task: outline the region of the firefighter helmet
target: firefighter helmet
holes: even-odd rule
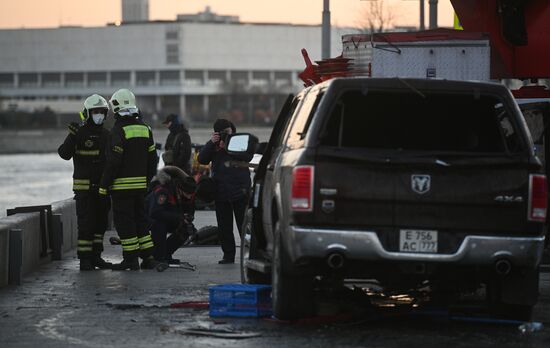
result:
[[[93,94],[87,98],[84,102],[84,109],[80,116],[81,116],[82,121],[87,121],[92,114],[92,110],[97,110],[105,116],[107,115],[109,109],[109,105],[106,99],[101,96],[97,94]]]
[[[112,108],[114,113],[117,114],[122,110],[137,109],[135,96],[130,90],[126,89],[120,89],[114,93],[111,98],[109,102]]]

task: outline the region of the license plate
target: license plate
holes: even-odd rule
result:
[[[404,229],[400,231],[400,236],[399,251],[402,252],[429,253],[437,253],[438,249],[438,232],[431,230],[420,230]]]

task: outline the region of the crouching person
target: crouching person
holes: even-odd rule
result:
[[[195,207],[194,205],[196,185],[195,180],[178,167],[172,166],[166,166],[158,171],[157,175],[153,178],[150,186],[150,190],[146,198],[146,208],[151,224],[151,233],[155,247],[154,256],[157,261],[164,262],[171,264],[179,264],[179,260],[173,258],[173,253],[187,241],[191,239],[196,231],[193,224]]]

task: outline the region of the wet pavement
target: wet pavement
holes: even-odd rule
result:
[[[239,265],[217,265],[221,252],[219,247],[193,247],[179,250],[175,256],[197,266],[196,272],[172,267],[161,274],[155,271],[119,272],[108,271],[78,272],[78,261],[73,253],[66,255],[64,260],[50,263],[26,278],[21,286],[0,289],[0,347],[149,347],[153,346],[174,347],[247,347],[270,346],[293,347],[400,347],[407,346],[440,347],[505,346],[550,347],[550,273],[541,274],[541,297],[535,312],[535,321],[545,324],[542,330],[528,334],[521,334],[517,324],[462,322],[454,321],[444,314],[432,315],[415,315],[392,308],[378,310],[376,314],[366,311],[364,315],[351,320],[348,316],[295,323],[282,323],[267,319],[210,318],[206,309],[171,308],[170,304],[191,301],[207,301],[209,285],[240,282]],[[190,329],[206,329],[235,334],[247,333],[257,337],[239,339],[202,336],[187,334]],[[199,212],[196,221],[198,227],[215,222],[214,212]],[[120,261],[120,247],[106,245],[105,257],[112,261]]]

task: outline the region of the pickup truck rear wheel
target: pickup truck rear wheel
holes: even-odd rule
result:
[[[298,276],[289,274],[290,259],[282,243],[279,222],[275,222],[274,231],[275,235],[274,254],[272,265],[272,289],[273,313],[275,317],[281,320],[291,320],[308,317],[313,314],[314,303],[312,298],[313,292],[313,278],[306,276]]]
[[[494,277],[487,285],[487,296],[492,308],[493,313],[500,318],[527,321],[531,321],[534,306],[538,297],[539,287],[539,272],[537,268],[531,270],[513,271],[511,274],[504,277]]]
[[[251,255],[256,254],[256,238],[253,233],[252,214],[252,209],[247,209],[243,223],[240,252],[241,250],[241,282],[244,284],[269,284],[270,280],[269,275],[250,269],[246,266],[247,262],[251,257]]]

